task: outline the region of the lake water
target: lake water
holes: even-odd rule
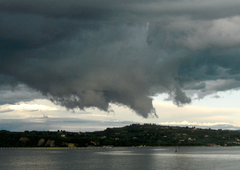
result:
[[[175,152],[176,148],[172,147],[158,147],[156,148],[113,148],[103,149],[105,148],[97,149],[0,149],[0,170],[177,170],[240,170],[240,147],[182,147]]]

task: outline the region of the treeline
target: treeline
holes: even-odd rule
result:
[[[36,131],[14,132],[3,130],[0,131],[0,147],[78,147],[101,146],[240,146],[240,133],[239,131],[203,129],[192,127],[183,127],[163,126],[152,124],[146,124],[142,125],[138,124],[133,124],[131,125],[119,128],[108,128],[102,131],[88,132],[78,132],[54,131]]]

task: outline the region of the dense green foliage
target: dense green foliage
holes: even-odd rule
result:
[[[81,132],[77,133],[75,132],[57,131],[53,132],[47,131],[39,131],[11,132],[4,130],[0,131],[0,147],[60,147],[77,147],[100,146],[214,146],[218,145],[223,146],[236,146],[240,145],[240,131],[220,130],[203,129],[192,127],[179,127],[163,126],[152,124],[146,124],[142,125],[138,124],[134,124],[120,128],[108,128],[104,131],[88,132]]]

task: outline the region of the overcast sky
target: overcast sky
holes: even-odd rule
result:
[[[108,127],[123,126],[135,123],[153,123],[165,125],[186,125],[206,127],[240,129],[240,106],[238,106],[240,82],[240,1],[234,0],[225,1],[221,0],[168,0],[90,0],[86,1],[72,0],[0,0],[0,129],[5,129],[13,131],[34,130],[49,130],[88,131],[99,130]]]

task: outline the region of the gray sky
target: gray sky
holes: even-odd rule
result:
[[[223,96],[230,91],[237,94],[240,86],[240,46],[240,17],[239,10],[240,2],[235,0],[224,1],[220,0],[204,0],[198,1],[182,0],[178,1],[152,0],[125,0],[121,1],[107,0],[70,1],[57,0],[0,0],[0,7],[0,112],[3,120],[18,120],[19,109],[13,108],[20,105],[24,102],[37,108],[26,111],[26,106],[24,106],[25,112],[21,110],[21,115],[25,114],[25,118],[31,118],[30,110],[34,118],[34,113],[39,111],[38,107],[30,102],[42,101],[41,107],[45,106],[52,112],[54,107],[56,120],[68,118],[74,109],[79,115],[87,114],[83,110],[97,108],[88,112],[92,114],[96,112],[107,115],[115,111],[115,115],[124,115],[125,119],[115,118],[118,122],[141,122],[139,118],[145,121],[164,122],[161,107],[157,107],[157,96],[167,99],[164,104],[171,102],[177,106],[185,106],[185,108],[194,103],[195,99],[207,100],[206,96],[211,96],[215,99]],[[78,123],[87,122],[96,120],[88,117]],[[57,128],[60,124],[49,123],[49,128]],[[135,114],[134,118],[127,119],[128,115],[132,115],[132,110]],[[178,122],[173,115],[171,122]],[[21,121],[15,124],[27,121],[21,117]],[[110,118],[105,125],[113,122]],[[54,105],[50,104],[47,100],[53,101]],[[229,120],[227,123],[237,125]],[[197,116],[202,113],[192,113]],[[44,115],[45,119],[52,117]],[[60,112],[64,108],[69,110]],[[175,112],[182,112],[176,108]],[[231,107],[226,103],[226,108]],[[183,115],[184,119],[190,118]],[[126,114],[121,112],[130,112]]]

